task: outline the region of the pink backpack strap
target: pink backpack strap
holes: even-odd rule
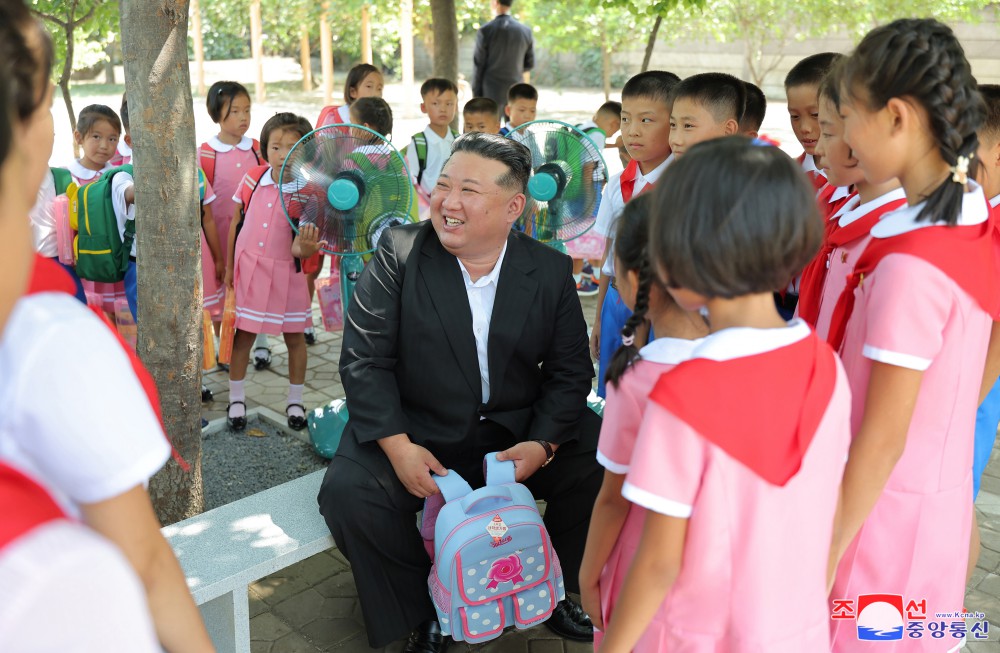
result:
[[[200,166],[204,172],[207,179],[210,184],[214,184],[214,176],[216,160],[216,152],[206,142],[199,147],[199,154]]]

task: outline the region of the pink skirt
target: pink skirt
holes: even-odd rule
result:
[[[286,333],[303,333],[311,323],[311,307],[305,275],[295,270],[294,259],[275,259],[256,255],[245,250],[237,252],[234,274],[234,285],[236,293],[236,328],[247,332],[274,335]]]
[[[101,307],[104,312],[115,315],[115,302],[119,299],[126,300],[126,296],[123,282],[108,283],[85,280],[81,280],[85,293],[99,298],[101,302]]]
[[[215,271],[215,262],[203,231],[201,235],[203,284],[203,308],[209,312],[213,322],[221,321],[225,298],[225,285],[217,282]]]

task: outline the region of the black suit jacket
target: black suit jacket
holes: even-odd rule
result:
[[[474,54],[474,63],[473,94],[478,97],[487,97],[495,100],[501,108],[506,104],[508,87],[522,81],[523,72],[530,70],[534,67],[533,35],[531,29],[506,14],[502,14],[481,27],[477,33]]]
[[[488,341],[490,399],[483,405],[479,366],[468,297],[457,258],[443,249],[430,221],[390,229],[381,237],[378,250],[361,275],[350,303],[344,333],[340,367],[350,417],[338,453],[359,462],[375,473],[392,471],[376,440],[402,432],[428,449],[444,464],[475,436],[481,416],[506,428],[520,441],[541,439],[560,444],[575,439],[593,376],[586,326],[567,256],[520,233],[511,231],[499,276]]]

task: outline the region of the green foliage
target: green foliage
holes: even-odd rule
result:
[[[46,27],[52,35],[56,56],[54,73],[58,78],[63,68],[67,51],[66,33],[64,28],[52,20],[63,22],[87,18],[73,29],[74,52],[73,57],[73,70],[78,71],[92,68],[106,59],[105,49],[119,38],[118,8],[115,0],[33,0],[30,4],[32,9],[43,18]]]

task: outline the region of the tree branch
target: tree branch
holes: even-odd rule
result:
[[[31,9],[31,12],[42,19],[53,23],[62,28],[66,29],[66,22],[61,20],[57,17],[53,15],[40,11],[36,9]]]

